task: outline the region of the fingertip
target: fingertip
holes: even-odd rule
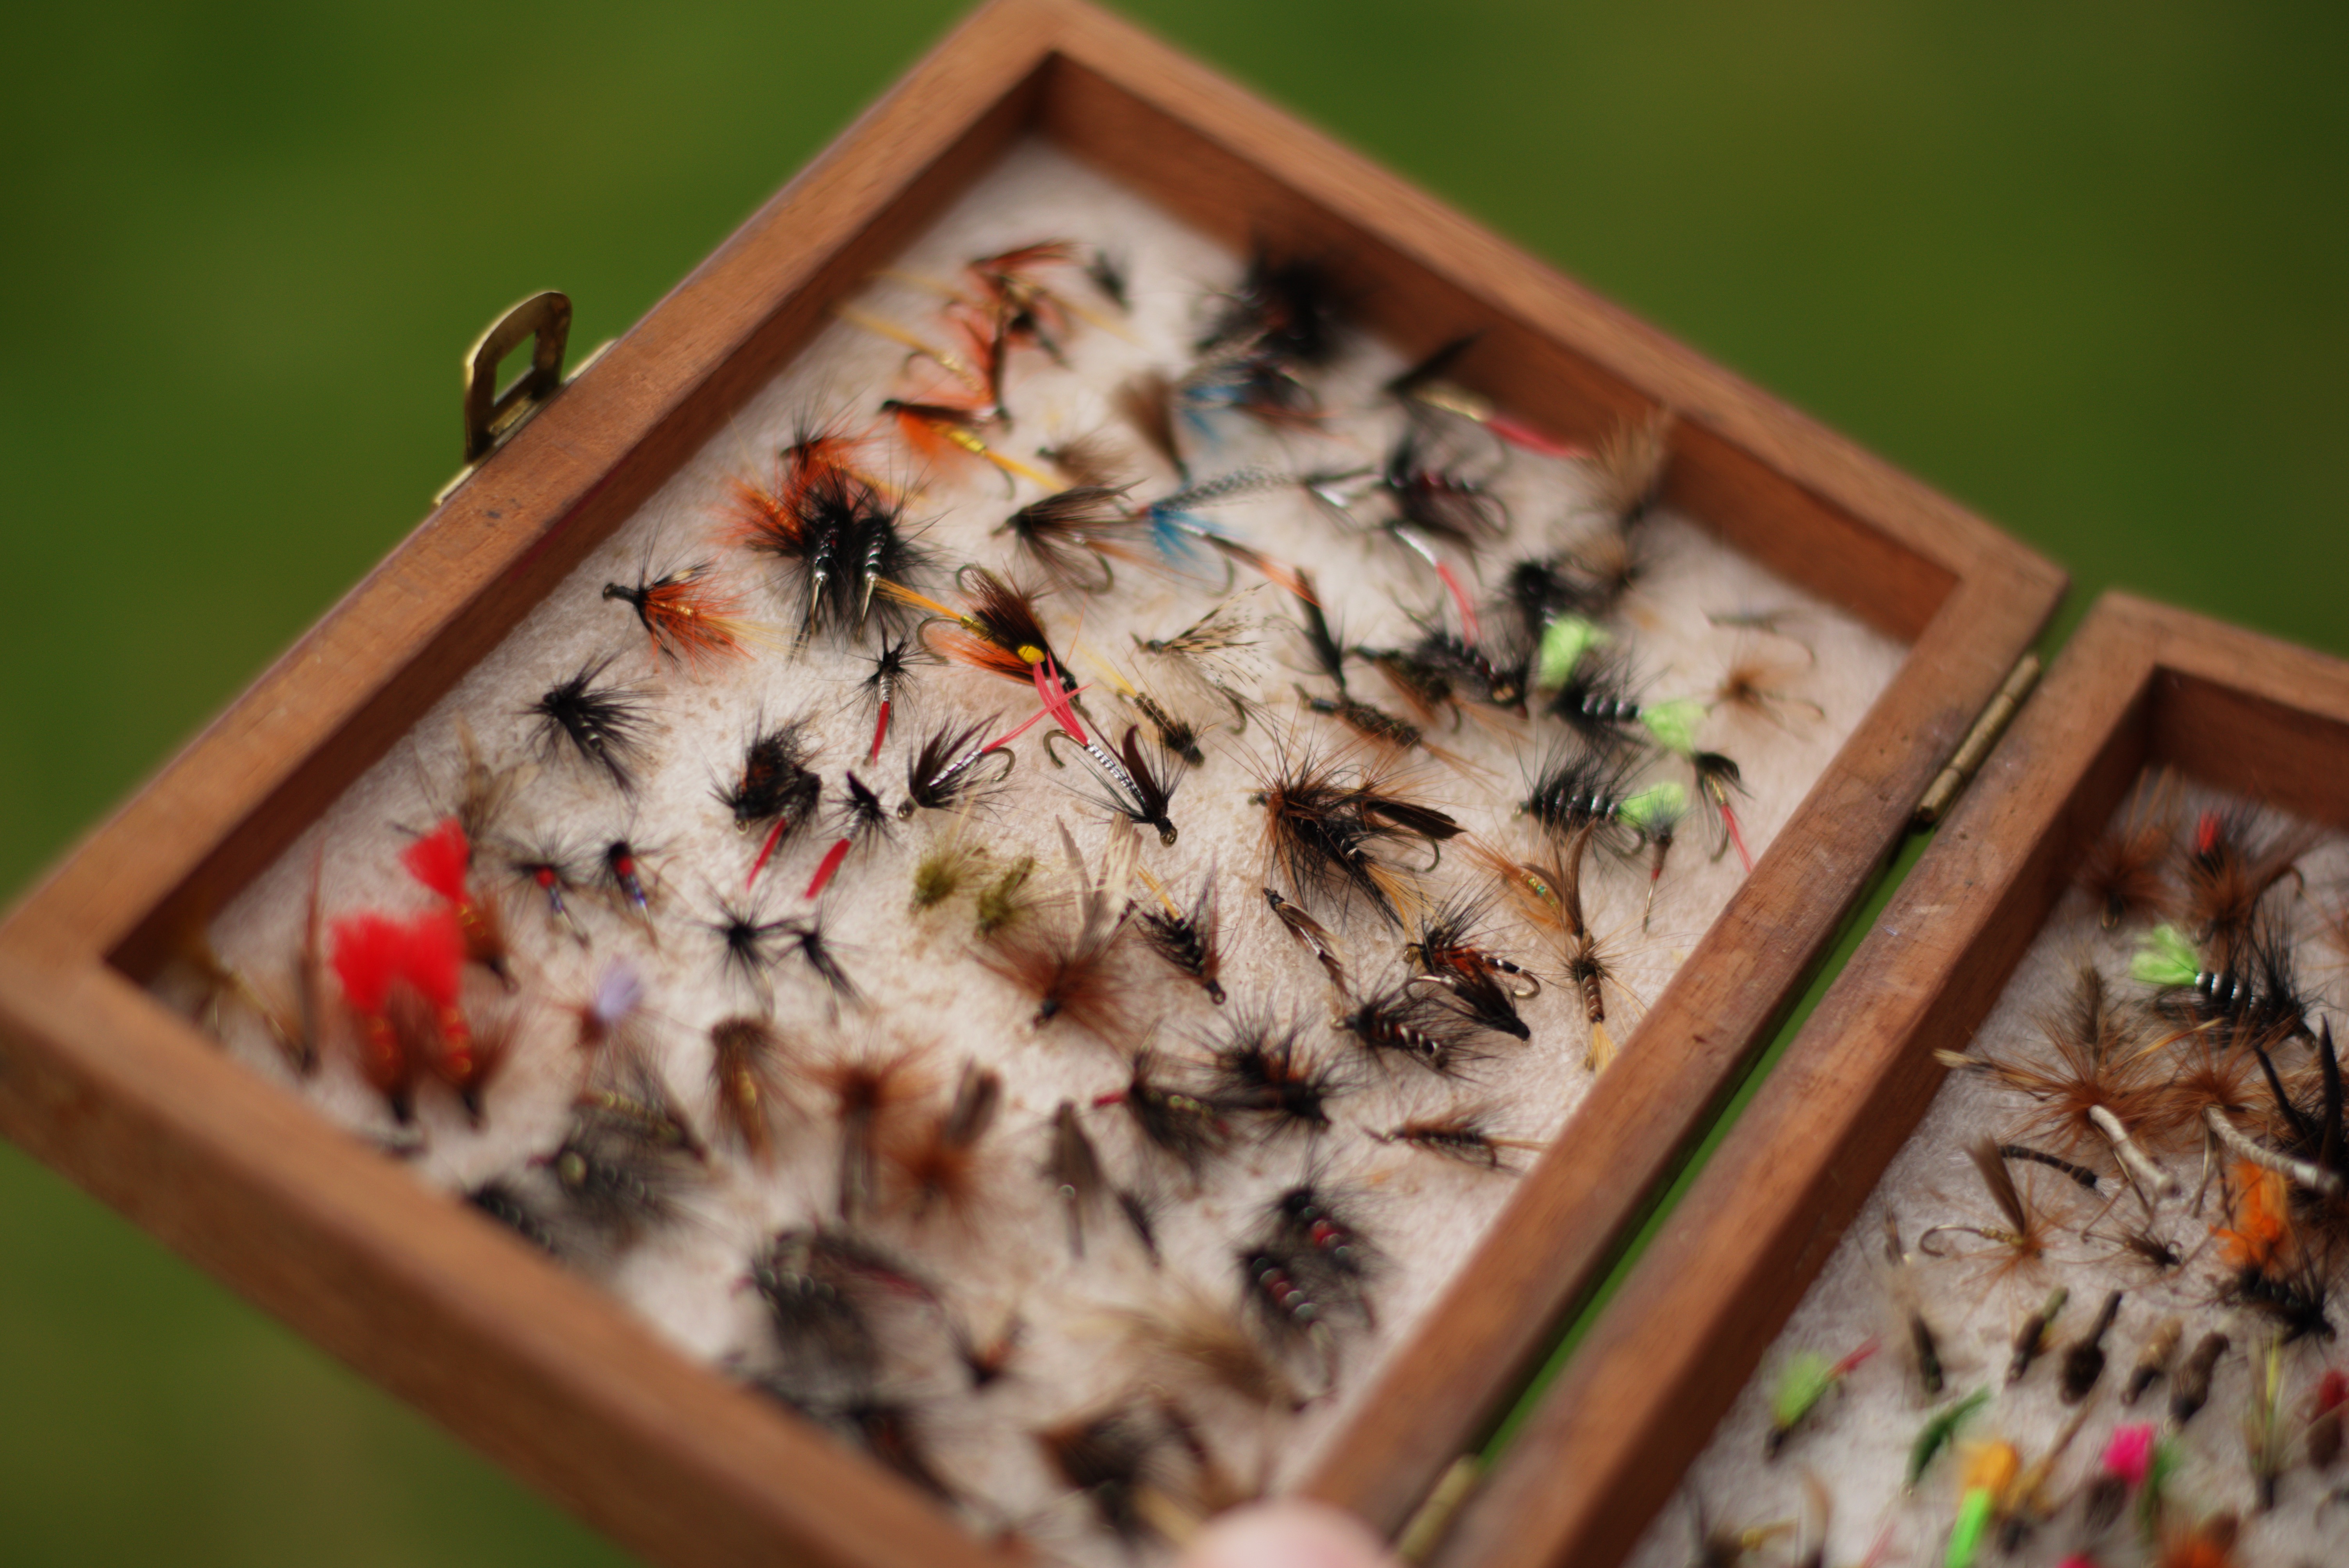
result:
[[[1237,1508],[1216,1517],[1198,1536],[1179,1560],[1179,1568],[1394,1568],[1395,1562],[1380,1541],[1355,1517],[1326,1504],[1302,1500],[1284,1500]]]

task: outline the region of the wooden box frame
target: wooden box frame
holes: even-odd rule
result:
[[[2123,593],[2101,596],[1971,789],[1689,1190],[1451,1532],[1438,1563],[1487,1568],[1615,1568],[1676,1488],[1927,1109],[1945,1073],[1933,1052],[1962,1049],[1992,1006],[2134,780],[2152,764],[2341,829],[2349,829],[2349,664]]]
[[[1588,440],[1661,406],[1677,417],[1668,498],[1762,563],[1911,645],[1899,672],[1596,1088],[1569,1137],[1524,1177],[1500,1222],[1304,1487],[1392,1531],[1506,1398],[1784,1013],[1957,742],[2049,616],[2065,584],[2058,570],[1972,516],[1154,40],[1076,0],[999,0],[968,22],[478,469],[249,691],[34,890],[0,926],[0,1130],[172,1246],[636,1551],[665,1562],[973,1564],[999,1560],[902,1482],[667,1348],[603,1292],[547,1264],[223,1057],[141,988],[181,923],[232,897],[789,358],[840,298],[1020,133],[1040,132],[1237,248],[1255,239],[1327,262],[1374,327],[1410,355],[1479,330],[1462,378],[1559,435]]]

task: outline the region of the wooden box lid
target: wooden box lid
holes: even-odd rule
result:
[[[1588,439],[1658,407],[1677,419],[1670,500],[1757,562],[1910,645],[1899,672],[1601,1082],[1569,1138],[1526,1176],[1506,1214],[1413,1345],[1306,1487],[1392,1531],[1506,1395],[1766,1037],[1951,754],[2054,608],[2064,576],[1996,530],[1144,35],[1074,0],[999,0],[974,17],[523,428],[241,699],[22,902],[0,933],[0,1128],[185,1253],[642,1552],[678,1562],[792,1556],[842,1564],[980,1560],[987,1553],[904,1487],[676,1356],[597,1292],[543,1265],[227,1061],[141,989],[177,928],[243,886],[786,361],[837,301],[1020,134],[1041,133],[1218,238],[1327,256],[1377,331],[1409,354],[1478,332],[1463,379],[1562,435]]]

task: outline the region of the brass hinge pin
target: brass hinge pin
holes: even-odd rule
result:
[[[2044,665],[2037,654],[2027,652],[2022,656],[1920,799],[1912,821],[1917,829],[1931,828],[1943,819],[2009,726],[2038,679]]]
[[[1408,1564],[1424,1563],[1443,1541],[1461,1506],[1466,1501],[1482,1478],[1483,1466],[1478,1455],[1464,1455],[1456,1459],[1441,1475],[1433,1489],[1399,1533],[1395,1542],[1396,1555]]]

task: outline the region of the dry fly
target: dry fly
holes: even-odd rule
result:
[[[1009,533],[1024,557],[1038,569],[1044,582],[1057,590],[1088,593],[1107,593],[1114,587],[1114,562],[1140,565],[1150,559],[1139,543],[1148,524],[1127,502],[1123,487],[1080,483],[1017,510],[992,531],[998,535]]]
[[[1176,1078],[1155,1053],[1146,1048],[1135,1053],[1128,1083],[1123,1089],[1097,1097],[1095,1106],[1123,1105],[1144,1143],[1170,1158],[1195,1181],[1211,1162],[1230,1150],[1236,1133],[1222,1107]]]
[[[1104,661],[1097,663],[1103,678],[1123,703],[1139,716],[1164,751],[1193,768],[1204,767],[1206,758],[1201,742],[1213,725],[1197,722],[1184,710],[1185,705],[1133,684]]]
[[[1146,369],[1121,383],[1111,395],[1113,410],[1179,475],[1188,475],[1187,464],[1181,454],[1174,417],[1173,383],[1163,372]]]
[[[1423,904],[1416,873],[1434,867],[1444,844],[1463,830],[1447,812],[1402,793],[1388,775],[1350,763],[1345,751],[1325,758],[1308,746],[1292,756],[1287,743],[1276,740],[1272,759],[1248,758],[1259,787],[1249,799],[1265,811],[1264,848],[1268,864],[1279,872],[1301,901],[1356,895],[1397,926]],[[1395,863],[1394,856],[1409,852],[1413,840],[1429,853],[1428,865],[1414,869]]]
[[[1075,486],[1088,486],[1122,491],[1131,489],[1135,480],[1133,454],[1110,431],[1098,428],[1039,449]]]
[[[1098,1151],[1081,1122],[1079,1109],[1073,1100],[1062,1099],[1053,1115],[1050,1150],[1040,1172],[1052,1186],[1064,1210],[1071,1254],[1081,1259],[1084,1256],[1084,1225],[1087,1215],[1099,1208],[1109,1187]]]
[[[1243,1011],[1233,1016],[1212,1051],[1213,1102],[1234,1114],[1257,1118],[1268,1136],[1297,1130],[1311,1136],[1329,1130],[1328,1102],[1354,1086],[1348,1074],[1337,1065],[1321,1059],[1305,1045],[1302,1024],[1278,1022],[1269,1013]]]
[[[1229,706],[1234,710],[1236,728],[1244,730],[1249,712],[1257,705],[1270,665],[1265,644],[1265,584],[1258,583],[1228,597],[1193,624],[1164,639],[1133,638],[1139,649],[1205,696]]]
[[[1185,1422],[1163,1402],[1116,1406],[1035,1433],[1035,1440],[1061,1479],[1090,1503],[1102,1521],[1123,1542],[1134,1545],[1155,1536],[1179,1540],[1197,1528],[1199,1513],[1174,1480],[1174,1453],[1188,1449],[1192,1439]]]
[[[632,1053],[605,1054],[575,1101],[567,1137],[554,1151],[534,1162],[550,1167],[574,1216],[602,1246],[616,1250],[677,1216],[678,1198],[702,1175],[708,1153],[657,1070],[647,1058]]]
[[[1767,658],[1748,641],[1735,652],[1726,665],[1712,693],[1711,706],[1763,719],[1784,730],[1788,715],[1801,713],[1815,720],[1825,720],[1825,710],[1817,703],[1794,696],[1786,687],[1816,666],[1817,655],[1807,645],[1780,633],[1781,639],[1801,648],[1806,657],[1800,661]]]
[[[1937,1337],[1922,1309],[1921,1294],[1909,1258],[1901,1243],[1897,1216],[1888,1210],[1883,1219],[1888,1288],[1894,1307],[1901,1319],[1918,1376],[1927,1396],[1939,1398],[1946,1381]]]
[[[2065,1150],[2111,1145],[2113,1139],[2095,1115],[2100,1110],[2127,1130],[2138,1125],[2154,1108],[2157,1091],[2124,1008],[2094,963],[2080,964],[2071,998],[2062,1009],[2042,1015],[2037,1025],[2055,1060],[2050,1065],[2023,1057],[1944,1051],[1937,1054],[1944,1066],[1983,1073],[2035,1102],[2027,1127],[2055,1140]]]
[[[912,875],[911,907],[917,912],[930,912],[974,886],[989,859],[985,846],[976,841],[968,811],[956,812],[951,828],[933,838],[916,861]]]
[[[2034,1267],[2045,1255],[2056,1228],[2054,1217],[2037,1202],[2026,1184],[2017,1182],[1994,1139],[1984,1137],[1970,1146],[1968,1152],[2003,1222],[2002,1225],[1949,1223],[1933,1226],[1918,1237],[1919,1251],[1932,1258],[1960,1255],[1991,1261],[1995,1275],[2003,1276]],[[1956,1255],[1936,1248],[1935,1242],[1945,1235],[1968,1235],[1990,1243],[1988,1248]]]
[[[1632,526],[1643,521],[1660,495],[1670,458],[1671,414],[1660,409],[1642,418],[1626,419],[1602,438],[1584,466],[1589,490],[1589,510],[1619,529]]]
[[[1406,959],[1421,972],[1412,984],[1435,988],[1485,1028],[1529,1041],[1531,1032],[1519,1015],[1516,1003],[1538,995],[1541,982],[1522,965],[1487,950],[1480,932],[1489,896],[1454,896],[1433,911],[1422,913],[1413,941],[1405,947]]]

